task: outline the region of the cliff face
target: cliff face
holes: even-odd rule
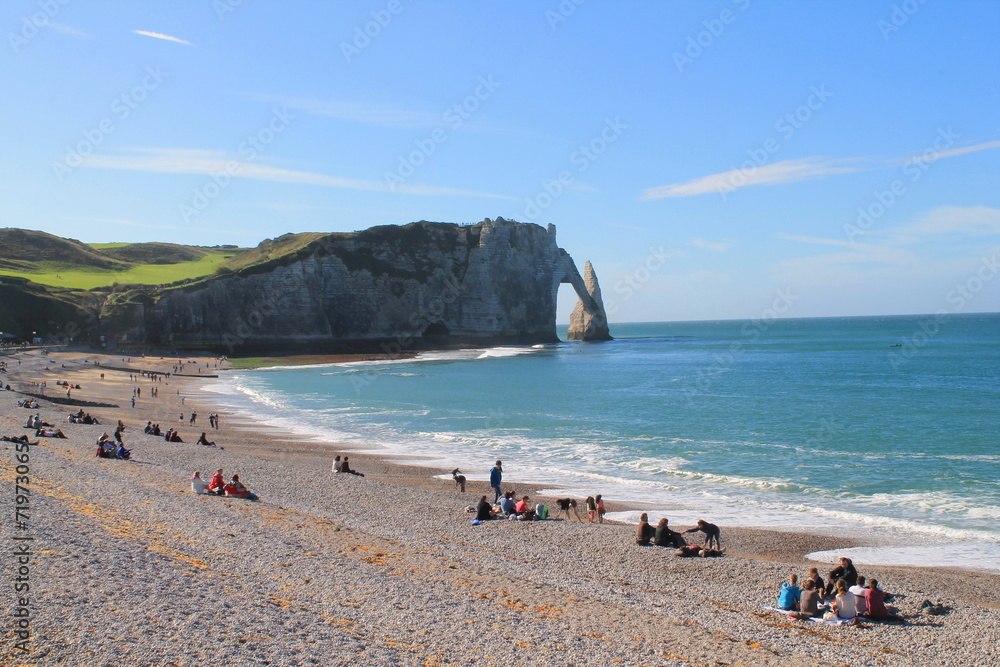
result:
[[[192,285],[167,290],[106,313],[107,320],[130,321],[126,342],[183,348],[206,348],[228,353],[273,350],[311,349],[316,351],[377,350],[392,353],[411,348],[485,344],[556,342],[555,326],[556,297],[560,283],[571,282],[597,321],[606,322],[603,309],[588,291],[570,256],[556,245],[555,229],[497,219],[470,226],[424,222],[398,227],[378,227],[353,234],[332,234],[314,241],[293,256]],[[584,340],[608,339],[606,324],[604,330],[580,336]]]

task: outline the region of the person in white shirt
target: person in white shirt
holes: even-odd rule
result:
[[[855,595],[856,610],[858,615],[863,615],[867,613],[867,602],[864,594],[866,578],[859,574],[856,584],[848,588],[849,592]]]
[[[197,494],[203,494],[207,493],[208,483],[201,479],[199,471],[195,471],[191,479],[191,483],[192,491]]]

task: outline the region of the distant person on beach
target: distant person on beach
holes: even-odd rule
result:
[[[342,463],[341,462],[341,455],[336,455],[333,461],[332,466],[332,472],[337,473],[341,472]]]
[[[797,610],[800,606],[801,594],[801,590],[797,584],[798,576],[794,573],[789,576],[788,581],[784,582],[781,587],[777,601],[777,608],[787,611],[792,611]]]
[[[831,604],[832,611],[836,612],[837,617],[843,619],[851,619],[857,616],[856,603],[856,599],[854,595],[848,591],[846,581],[842,578],[836,579],[836,596],[834,600]]]
[[[490,485],[495,493],[494,504],[498,502],[502,495],[501,485],[502,481],[502,461],[497,460],[494,467],[490,471]]]
[[[514,491],[508,491],[500,501],[501,510],[505,516],[509,516],[515,513],[516,502],[514,499]]]
[[[246,486],[242,484],[238,474],[233,474],[231,481],[225,485],[224,490],[226,496],[233,497],[242,498],[250,500],[258,500],[257,496],[249,491]]]
[[[816,588],[814,581],[807,578],[800,592],[800,600],[798,612],[792,615],[801,620],[805,620],[809,618],[821,616],[820,604],[822,599],[821,590]]]
[[[529,497],[528,495],[524,495],[515,505],[515,513],[520,520],[529,520],[534,518],[535,514],[535,510],[528,505]]]
[[[223,469],[218,469],[216,473],[212,477],[209,483],[208,488],[209,492],[218,495],[223,495],[224,491],[225,483],[223,475]]]
[[[576,500],[571,498],[565,498],[563,499],[557,499],[556,503],[559,508],[559,513],[556,518],[565,514],[566,521],[570,519],[570,513],[571,509],[579,522],[583,522],[578,512],[578,504]]]
[[[206,436],[206,432],[202,432],[201,436],[197,442],[197,444],[207,446],[216,446],[216,443],[208,440]]]
[[[601,495],[599,493],[595,498],[595,506],[597,514],[598,522],[603,524],[604,517],[606,512],[604,502]]]
[[[837,581],[843,580],[847,587],[854,585],[857,581],[858,574],[851,559],[846,557],[839,558],[839,566],[830,572],[827,582],[826,594],[829,595],[833,592]]]
[[[807,581],[813,581],[814,587],[818,594],[822,594],[825,590],[825,583],[822,577],[818,573],[818,568],[814,567],[811,567],[808,572],[808,576]]]
[[[192,489],[193,492],[197,494],[207,494],[209,486],[200,476],[200,471],[195,471],[190,480]]]
[[[656,528],[654,536],[654,544],[659,546],[680,548],[687,545],[684,538],[678,533],[669,528],[668,523],[668,519],[664,517],[660,519]]]
[[[130,460],[131,450],[125,449],[123,444],[119,443],[116,453],[117,458],[123,460]]]
[[[477,504],[476,509],[476,518],[481,521],[491,520],[495,518],[491,504],[487,500],[487,496],[483,495]]]
[[[868,612],[867,603],[865,597],[865,584],[866,578],[862,575],[858,575],[856,584],[852,586],[848,587],[848,591],[854,595],[855,595],[856,601],[857,615],[864,615]]]
[[[351,468],[348,459],[350,457],[344,456],[343,460],[342,460],[340,472],[343,473],[349,473],[358,476],[363,477],[365,475]]]
[[[685,534],[700,531],[704,533],[705,539],[705,547],[711,549],[714,541],[714,549],[721,549],[720,530],[718,526],[699,519],[697,523],[696,527],[682,532]]]
[[[890,614],[884,603],[886,595],[883,591],[878,588],[878,579],[871,579],[864,591],[864,597],[867,611],[863,615],[867,618],[874,620],[897,622],[904,622],[904,619],[894,614]]]
[[[648,523],[648,513],[641,513],[636,538],[636,544],[641,545],[649,545],[651,540],[655,535],[656,529]]]

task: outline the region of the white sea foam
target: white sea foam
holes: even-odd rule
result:
[[[937,545],[885,547],[861,547],[808,553],[805,557],[819,562],[834,563],[842,556],[850,557],[857,565],[886,565],[950,567],[1000,573],[1000,544],[990,543],[963,542]]]

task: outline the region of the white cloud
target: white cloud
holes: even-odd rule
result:
[[[73,36],[88,39],[92,39],[92,36],[84,30],[68,25],[49,21],[47,26],[59,32]]]
[[[738,242],[733,239],[725,239],[718,241],[712,241],[698,238],[689,242],[688,245],[721,253],[726,251]]]
[[[865,168],[852,164],[853,160],[834,160],[815,157],[792,160],[788,160],[746,169],[736,169],[707,176],[685,182],[645,189],[642,199],[646,200],[673,197],[682,197],[730,191],[751,185],[776,185],[814,179],[836,174],[851,173],[863,170]]]
[[[227,173],[234,178],[240,178],[358,190],[416,195],[465,196],[510,199],[505,196],[440,187],[405,184],[397,184],[393,190],[384,182],[333,176],[312,172],[285,169],[257,163],[241,162],[220,151],[197,149],[148,149],[139,149],[130,155],[93,155],[84,159],[83,166],[95,168],[179,174],[200,174],[209,176]]]
[[[643,191],[642,200],[674,197],[683,197],[714,193],[722,193],[750,186],[775,185],[811,180],[829,176],[890,167],[917,162],[929,162],[986,150],[1000,148],[1000,139],[962,147],[954,148],[887,160],[876,160],[872,158],[843,158],[837,159],[813,157],[790,160],[722,172],[687,181],[649,188]]]
[[[132,32],[136,34],[162,40],[164,40],[182,44],[192,46],[191,42],[173,36],[151,31],[139,30],[133,30]]]
[[[886,230],[885,234],[900,237],[907,242],[915,242],[926,236],[953,235],[979,236],[1000,235],[1000,209],[983,206],[962,207],[958,206],[944,206],[933,209],[926,216],[907,225]]]

